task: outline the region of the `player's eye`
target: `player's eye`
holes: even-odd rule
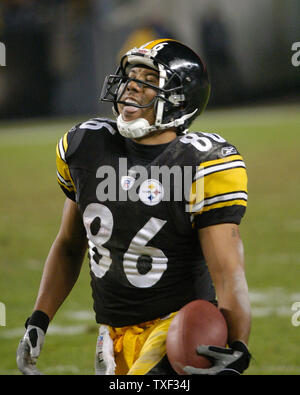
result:
[[[146,78],[146,82],[147,82],[153,85],[157,86],[158,84],[158,79],[154,77],[148,77]]]

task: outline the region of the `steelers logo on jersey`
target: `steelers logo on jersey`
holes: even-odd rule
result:
[[[158,180],[154,179],[147,179],[141,184],[139,193],[139,197],[142,202],[147,205],[152,206],[156,205],[162,201],[164,194],[164,190],[162,185]]]

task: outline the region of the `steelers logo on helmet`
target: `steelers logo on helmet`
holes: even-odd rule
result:
[[[164,190],[162,185],[158,180],[154,179],[147,179],[141,184],[139,192],[139,197],[141,201],[145,204],[149,206],[153,206],[159,204],[163,198],[164,194]]]
[[[154,131],[174,128],[179,133],[187,129],[196,117],[202,113],[206,106],[210,95],[210,87],[206,67],[199,56],[191,49],[178,41],[170,39],[158,39],[145,44],[139,48],[134,48],[126,53],[121,59],[120,64],[115,74],[106,77],[103,87],[100,100],[104,102],[112,102],[114,112],[117,117],[117,123],[119,131],[123,136],[130,138],[137,138],[142,137]],[[124,121],[118,110],[118,104],[127,104],[121,99],[129,82],[128,71],[133,65],[143,65],[154,69],[158,71],[159,82],[158,86],[151,86],[156,92],[154,99],[147,105],[131,104],[139,108],[154,106],[155,110],[155,121],[151,126],[145,118],[140,118],[128,122]],[[139,81],[139,83],[146,85],[144,81]]]

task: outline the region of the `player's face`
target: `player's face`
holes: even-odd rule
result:
[[[130,81],[127,86],[124,93],[121,98],[122,101],[130,102],[134,102],[140,105],[148,105],[155,96],[157,92],[153,89],[145,85],[139,84],[134,81]],[[155,116],[154,105],[146,108],[140,108],[128,105],[118,104],[118,108],[119,112],[122,116],[124,121],[130,121],[134,120],[138,118],[144,118],[148,121],[150,125],[154,124],[155,120]],[[151,84],[157,86],[159,81],[158,74],[159,73],[154,70],[141,67],[133,67],[128,74],[129,78],[134,78]]]

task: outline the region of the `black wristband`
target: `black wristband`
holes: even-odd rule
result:
[[[46,334],[50,320],[47,314],[39,310],[35,310],[32,315],[26,320],[25,325],[26,330],[28,326],[29,325],[33,325],[38,327],[44,331]]]

